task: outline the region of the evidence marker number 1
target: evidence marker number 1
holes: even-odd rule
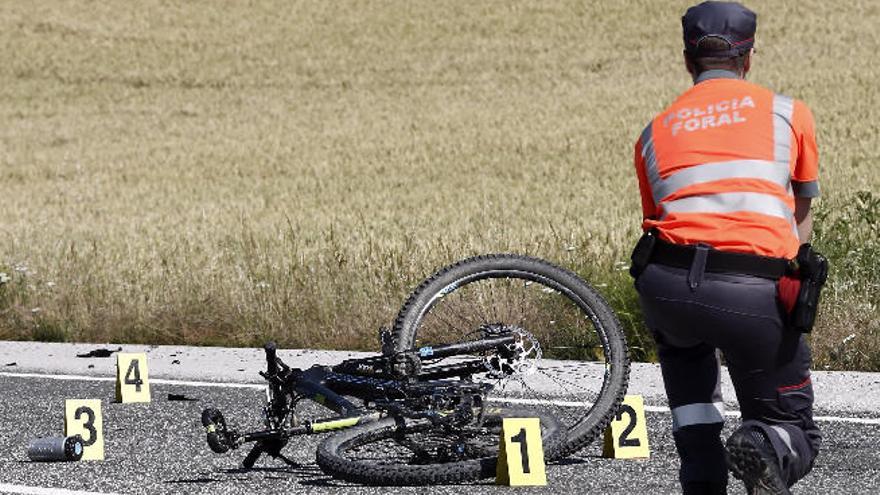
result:
[[[539,418],[503,418],[496,473],[496,484],[514,486],[545,486],[547,483],[540,423]]]

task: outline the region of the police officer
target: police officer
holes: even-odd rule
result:
[[[749,493],[787,494],[790,486],[810,471],[821,439],[812,417],[813,393],[810,378],[810,353],[802,334],[786,324],[792,297],[791,262],[811,234],[810,201],[818,195],[818,159],[812,114],[805,104],[746,81],[752,59],[757,15],[738,3],[705,2],[688,9],[682,20],[685,64],[695,84],[649,123],[636,143],[635,160],[642,201],[644,234],[633,254],[633,273],[646,323],[654,335],[673,421],[673,436],[681,459],[680,478],[684,494],[725,494],[729,470],[745,484]],[[743,424],[722,445],[723,405],[719,384],[720,354],[724,355],[740,406]]]

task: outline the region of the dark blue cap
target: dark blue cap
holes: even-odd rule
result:
[[[682,24],[685,50],[688,54],[696,56],[721,57],[735,57],[748,51],[753,47],[756,28],[756,14],[741,4],[733,2],[706,1],[688,9],[682,19]],[[708,37],[723,38],[729,45],[728,49],[710,51],[701,46],[701,41]]]

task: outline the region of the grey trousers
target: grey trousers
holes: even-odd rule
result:
[[[742,415],[743,425],[753,425],[761,429],[769,438],[789,486],[808,473],[818,452],[821,436],[812,418],[813,393],[810,377],[810,351],[800,333],[785,329],[777,302],[775,281],[744,275],[705,273],[651,263],[635,282],[645,320],[655,339],[673,422],[673,436],[681,459],[680,478],[683,486],[693,482],[726,483],[727,473],[724,450],[720,437],[723,421],[719,374],[719,351],[723,354],[734,386]]]

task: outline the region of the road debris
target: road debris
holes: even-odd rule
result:
[[[169,393],[167,397],[168,402],[169,401],[198,401],[199,399],[197,398],[189,397],[183,394],[177,394]]]
[[[77,357],[82,358],[105,358],[110,357],[113,353],[122,351],[122,347],[120,347],[115,350],[112,350],[104,348],[97,348],[90,351],[86,353],[81,354],[77,354]]]

